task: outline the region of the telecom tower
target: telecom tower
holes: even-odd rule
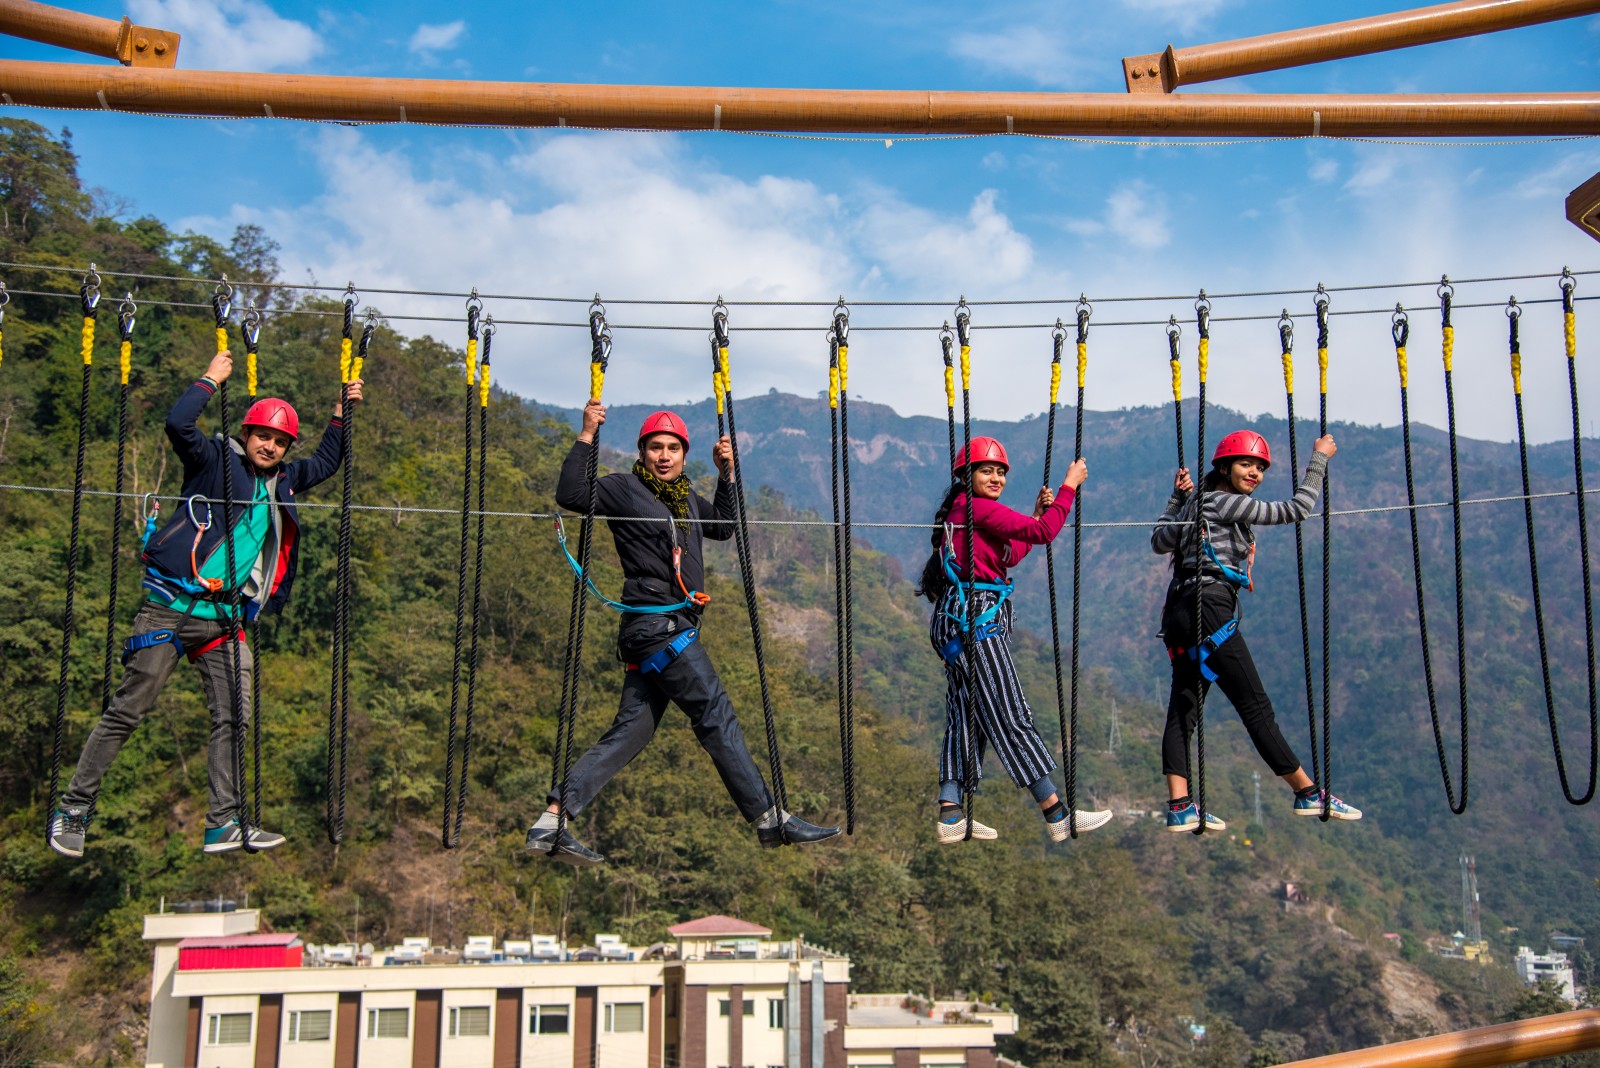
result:
[[[1258,770],[1253,771],[1254,795],[1254,823],[1259,826],[1263,826],[1263,821],[1261,803],[1261,788],[1260,790],[1261,777]]]
[[[1121,743],[1120,717],[1118,707],[1114,697],[1111,704],[1111,717],[1108,738],[1108,746],[1106,752],[1110,754],[1115,754]]]
[[[1468,943],[1479,943],[1483,942],[1478,889],[1476,879],[1475,858],[1462,854],[1460,858],[1462,882],[1463,932]]]

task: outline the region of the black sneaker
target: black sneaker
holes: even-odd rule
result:
[[[538,854],[548,854],[552,859],[577,867],[593,866],[604,862],[606,857],[586,847],[568,829],[562,828],[558,837],[556,827],[543,828],[536,825],[528,830],[525,843],[526,851]]]
[[[82,858],[89,815],[87,806],[75,806],[69,805],[55,812],[49,824],[49,843],[51,848],[61,855],[76,859]]]
[[[787,845],[800,845],[817,843],[837,837],[841,832],[838,826],[820,826],[812,824],[784,811],[782,820],[778,825],[768,828],[757,827],[758,842],[762,848],[777,848]]]

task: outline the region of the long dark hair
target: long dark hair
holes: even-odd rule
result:
[[[933,550],[925,564],[915,591],[936,605],[942,599],[951,584],[944,570],[942,557],[944,525],[956,498],[966,490],[965,479],[959,475],[952,479],[934,516],[934,530],[930,539]]]

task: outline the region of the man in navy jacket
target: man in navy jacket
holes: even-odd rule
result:
[[[298,415],[287,402],[271,397],[254,403],[244,417],[242,439],[204,435],[195,424],[212,396],[233,371],[231,354],[223,350],[169,411],[165,431],[183,466],[182,504],[144,546],[146,601],[134,620],[134,634],[124,643],[124,674],[120,687],[88,739],[74,775],[50,824],[50,845],[60,854],[79,858],[101,782],[123,744],[151,708],[181,657],[198,667],[212,722],[208,751],[209,797],[203,848],[206,853],[230,852],[246,845],[237,815],[244,802],[234,765],[234,693],[242,693],[241,720],[249,723],[253,656],[244,641],[243,623],[263,611],[279,611],[286,604],[297,568],[299,535],[295,497],[336,473],[342,460],[342,409],[339,403],[316,451],[307,459],[283,462],[299,431]],[[252,826],[249,845],[258,851],[283,844],[284,835]],[[225,465],[231,465],[231,530],[223,530],[222,499]],[[361,400],[361,381],[349,384],[349,400]],[[237,644],[240,678],[235,683],[233,642]],[[232,609],[236,594],[242,619]]]

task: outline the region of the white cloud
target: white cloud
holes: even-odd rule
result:
[[[1338,162],[1330,158],[1324,158],[1315,161],[1307,171],[1308,180],[1318,183],[1330,182],[1337,176],[1339,168]]]
[[[1067,220],[1064,224],[1069,231],[1085,237],[1096,237],[1107,234],[1136,249],[1150,250],[1166,246],[1171,240],[1165,197],[1152,190],[1146,181],[1136,179],[1111,193],[1106,202],[1106,211],[1101,218],[1081,218]]]
[[[408,49],[413,53],[426,55],[456,47],[463,37],[467,28],[465,20],[457,20],[444,24],[420,24],[408,42]]]
[[[1229,0],[1122,0],[1123,6],[1140,15],[1148,15],[1182,33],[1189,33],[1204,25],[1223,8],[1228,6]]]
[[[985,33],[966,32],[955,35],[950,44],[951,54],[989,73],[1024,79],[1036,85],[1051,88],[1082,88],[1090,73],[1081,57],[1074,55],[1063,36],[1031,25],[1021,25],[1007,29]]]
[[[135,22],[180,32],[180,65],[185,69],[265,71],[283,68],[304,69],[326,49],[320,34],[304,23],[279,16],[264,0],[129,0],[129,14]]]

